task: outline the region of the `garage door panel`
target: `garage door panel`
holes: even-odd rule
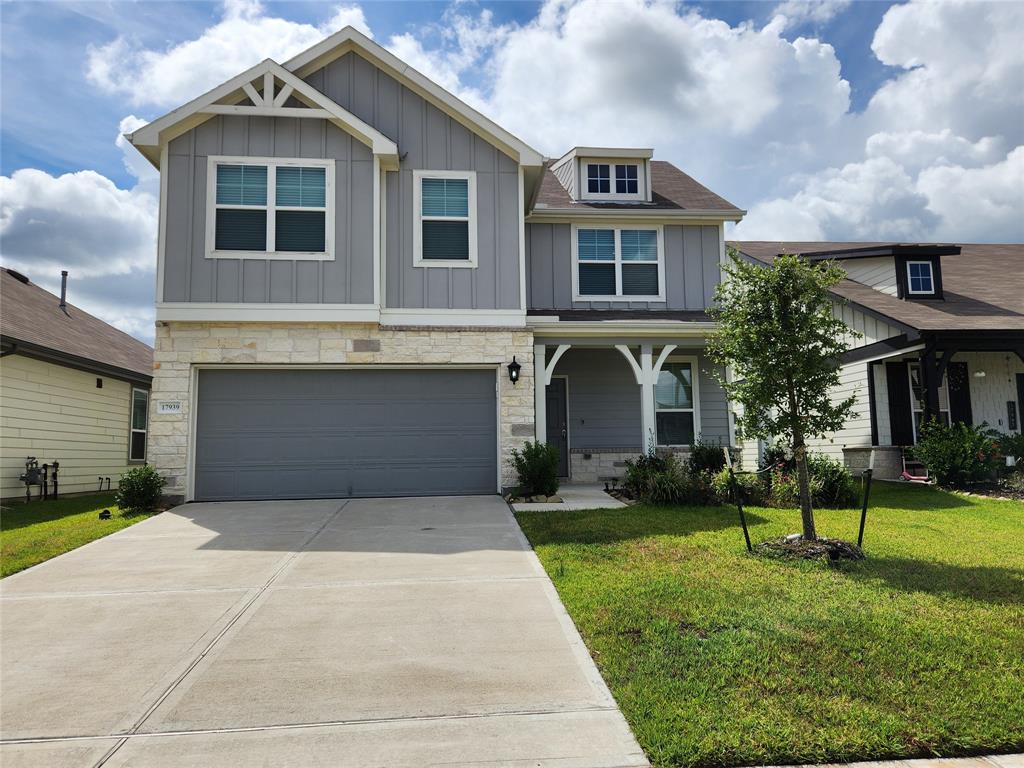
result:
[[[200,371],[197,414],[196,498],[209,500],[235,498],[296,498],[476,493],[494,493],[497,481],[497,450],[495,373],[487,370],[246,370]]]

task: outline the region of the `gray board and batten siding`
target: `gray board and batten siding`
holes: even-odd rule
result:
[[[276,302],[373,304],[373,157],[368,147],[327,121],[318,119],[216,116],[170,142],[167,175],[167,215],[163,302]],[[385,236],[385,306],[396,308],[463,309],[520,309],[519,287],[519,168],[517,162],[355,53],[348,53],[305,78],[312,86],[399,144],[401,171],[386,173]],[[330,158],[335,160],[335,257],[334,261],[205,258],[207,160],[209,155]],[[413,267],[413,170],[472,170],[476,172],[478,267]]]
[[[167,173],[167,207],[163,302],[217,302],[373,304],[373,157],[368,147],[324,119],[232,116],[216,116],[170,142]],[[335,257],[333,261],[206,258],[207,169],[209,156],[226,156],[335,159]]]
[[[720,230],[718,226],[700,225],[664,225],[665,291],[666,301],[573,301],[572,284],[573,256],[571,224],[527,223],[527,284],[528,304],[531,309],[603,309],[702,310],[712,305],[714,292],[720,280]]]
[[[386,173],[386,237],[385,304],[395,308],[466,309],[520,309],[519,289],[519,168],[517,162],[356,53],[348,53],[305,78],[311,85],[397,143],[401,158],[400,171]],[[478,267],[474,268],[413,267],[413,229],[416,217],[413,208],[413,171],[418,169],[476,171]]]

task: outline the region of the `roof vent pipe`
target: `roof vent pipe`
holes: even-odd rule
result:
[[[62,280],[61,285],[61,291],[59,308],[67,315],[70,316],[67,309],[66,299],[68,272],[67,270],[62,270],[61,273]]]

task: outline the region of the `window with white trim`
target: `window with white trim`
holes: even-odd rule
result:
[[[586,165],[586,190],[589,195],[622,195],[637,196],[640,192],[640,182],[639,165],[635,163],[588,163]]]
[[[669,358],[662,366],[654,387],[656,430],[657,445],[662,446],[692,446],[696,438],[696,428],[697,388],[694,381],[696,366],[691,362]]]
[[[476,266],[476,209],[475,172],[414,171],[414,206],[417,218],[414,233],[414,262],[416,266],[469,267]]]
[[[923,385],[919,363],[909,363],[908,367],[911,396],[911,405],[913,417],[914,440],[916,444],[924,418],[926,391]],[[948,387],[948,379],[944,373],[942,381],[938,389],[939,399],[939,410],[938,419],[946,425],[950,425],[950,413]]]
[[[576,260],[575,270],[576,299],[662,300],[663,268],[661,233],[660,228],[626,227],[577,227],[575,240]]]
[[[148,426],[149,391],[142,389],[132,388],[131,393],[132,398],[131,403],[129,447],[129,461],[136,462],[144,462],[146,458],[146,450]]]
[[[330,224],[333,220],[333,161],[265,158],[210,158],[210,203],[208,207],[208,257],[245,258],[333,259]]]
[[[908,282],[907,286],[910,295],[935,294],[935,287],[933,271],[933,266],[931,261],[908,261],[906,265]]]

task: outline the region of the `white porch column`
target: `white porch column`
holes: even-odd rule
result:
[[[534,377],[535,399],[535,442],[546,442],[546,346],[542,344],[534,344]]]
[[[656,416],[654,394],[654,387],[666,358],[678,347],[673,344],[665,345],[656,360],[653,359],[653,348],[650,344],[640,345],[640,362],[638,363],[629,347],[624,345],[616,345],[616,349],[624,356],[630,365],[641,388],[641,405],[642,451],[646,452],[651,441],[656,441]]]
[[[641,345],[640,359],[641,379],[641,396],[642,450],[646,452],[653,439],[656,445],[656,423],[655,414],[652,348],[649,344]]]
[[[560,359],[571,346],[567,343],[558,346],[550,361],[546,361],[545,356],[546,346],[538,343],[534,348],[535,390],[535,441],[546,441],[546,386],[551,383],[555,367]]]

